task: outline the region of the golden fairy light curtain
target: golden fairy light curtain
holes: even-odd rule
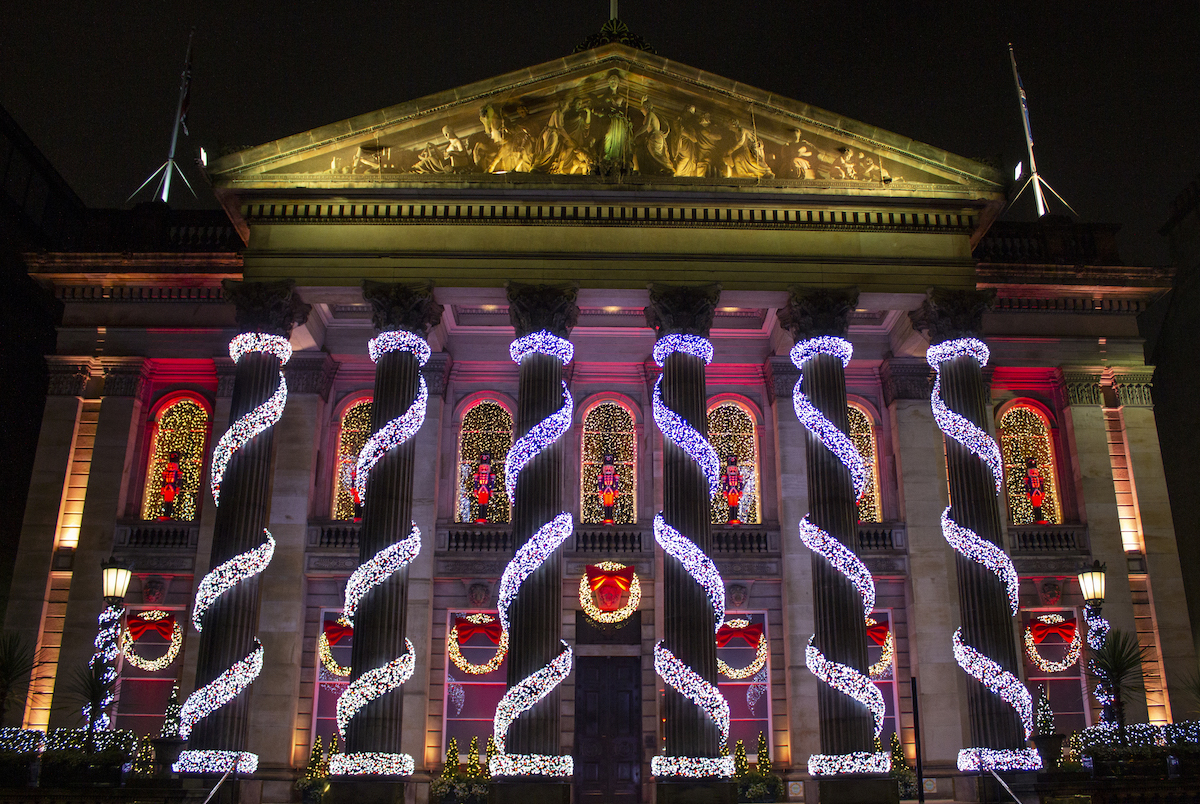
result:
[[[636,437],[633,414],[617,402],[603,402],[590,409],[583,420],[581,460],[581,523],[630,524],[636,522]],[[606,458],[611,458],[611,468],[606,472]]]
[[[756,432],[753,418],[743,407],[733,401],[722,401],[708,410],[708,437],[718,455],[722,474],[721,485],[711,504],[711,523],[718,524],[740,523],[745,524],[757,524],[761,522],[759,499],[760,484]],[[731,505],[728,492],[740,475],[741,489],[735,504]]]
[[[354,492],[353,472],[360,452],[371,434],[372,399],[368,398],[353,403],[347,407],[340,422],[336,457],[332,519],[337,520],[354,520],[358,515]]]
[[[868,468],[868,480],[866,488],[858,501],[858,517],[860,522],[875,523],[883,521],[879,494],[877,449],[875,433],[869,417],[863,410],[853,405],[847,405],[849,437]]]
[[[1061,522],[1054,460],[1048,425],[1042,414],[1032,406],[1018,404],[1006,411],[999,421],[999,437],[1004,463],[1005,485],[1011,522],[1016,525],[1035,524],[1057,524]]]
[[[505,491],[504,460],[513,442],[513,421],[508,411],[496,401],[484,400],[471,407],[463,416],[459,441],[459,490],[454,521],[480,523],[506,523],[510,521],[509,502]]]
[[[197,401],[185,397],[169,404],[160,410],[153,429],[143,499],[142,518],[146,520],[193,522],[197,520],[198,492],[202,476],[209,420],[208,412]]]

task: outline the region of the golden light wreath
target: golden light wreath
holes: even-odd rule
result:
[[[486,664],[472,664],[466,660],[461,651],[458,639],[458,628],[456,623],[451,629],[447,637],[448,652],[452,661],[456,667],[465,673],[473,675],[482,675],[495,671],[503,662],[508,649],[508,633],[502,630],[496,653]],[[482,613],[468,615],[462,619],[478,624],[484,624],[496,621],[495,617]]]
[[[120,648],[131,665],[146,672],[157,672],[171,665],[176,658],[182,645],[183,635],[178,619],[174,619],[170,642],[166,652],[156,659],[146,659],[138,655],[134,649],[136,641],[129,630],[127,621],[122,630]],[[171,612],[159,610],[148,610],[134,616],[138,619],[148,622],[156,622],[172,615]]]
[[[641,596],[640,581],[635,571],[632,577],[627,604],[613,611],[603,611],[596,605],[586,572],[580,579],[579,592],[580,607],[593,620],[600,623],[610,624],[620,622],[630,617],[640,604]],[[616,562],[604,561],[593,566],[608,572],[613,572],[626,569],[627,565]]]
[[[754,660],[746,668],[733,668],[724,661],[718,657],[717,661],[719,673],[732,680],[739,680],[749,678],[756,674],[765,666],[769,652],[769,644],[765,628],[760,635]],[[751,625],[748,619],[732,619],[723,624],[735,629],[742,629]]]
[[[1081,629],[1076,625],[1072,639],[1068,646],[1066,656],[1059,662],[1048,661],[1041,656],[1030,627],[1026,626],[1024,630],[1023,637],[1026,653],[1031,662],[1044,672],[1049,674],[1063,671],[1071,667],[1079,660],[1082,650],[1082,638]],[[1065,622],[1066,618],[1059,614],[1048,614],[1035,618],[1043,623],[1054,624]]]
[[[330,673],[339,677],[346,677],[350,675],[352,667],[348,666],[341,666],[334,658],[332,654],[332,647],[323,628],[317,643],[318,656],[323,667]],[[348,626],[349,622],[344,617],[340,617],[337,622],[344,626]]]
[[[894,642],[892,632],[889,627],[882,649],[881,659],[869,667],[868,672],[869,677],[874,680],[886,678],[891,675],[894,652]],[[877,624],[873,618],[867,617],[866,626],[872,626]]]

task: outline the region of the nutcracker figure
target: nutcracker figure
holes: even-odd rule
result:
[[[744,488],[744,480],[738,467],[738,459],[734,454],[727,457],[727,466],[721,480],[721,493],[725,498],[729,508],[728,517],[728,524],[735,525],[741,524],[739,516],[739,506]]]
[[[174,519],[175,509],[175,502],[180,492],[181,480],[181,473],[179,465],[180,453],[176,451],[169,452],[167,463],[161,473],[160,493],[163,501],[163,506],[158,521],[166,521]]]
[[[1025,492],[1033,510],[1033,519],[1036,524],[1048,524],[1043,516],[1042,507],[1044,499],[1044,493],[1043,480],[1035,458],[1029,457],[1027,461],[1027,469],[1025,481]]]
[[[619,476],[615,469],[615,459],[613,455],[607,453],[603,459],[603,465],[597,480],[597,491],[600,503],[604,511],[603,524],[610,525],[614,523],[614,515],[613,510],[620,492],[620,483]]]
[[[491,458],[490,453],[480,453],[479,463],[473,477],[475,499],[479,510],[476,522],[482,524],[488,522],[488,505],[495,486],[495,478],[490,464]]]
[[[347,484],[350,492],[353,508],[353,522],[361,522],[362,516],[362,501],[356,481],[357,466],[351,466],[349,470],[349,483]]]

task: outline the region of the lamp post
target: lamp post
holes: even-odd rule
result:
[[[114,664],[119,652],[119,638],[122,618],[124,613],[124,600],[132,575],[130,564],[113,556],[101,563],[103,595],[105,606],[98,618],[98,631],[94,644],[96,649],[89,663],[93,679],[106,687],[105,691],[86,703],[84,709],[84,717],[90,732],[96,729],[108,729],[109,723],[108,708],[114,700],[113,689],[117,674]]]
[[[1105,595],[1105,565],[1097,559],[1092,565],[1083,569],[1077,577],[1085,601],[1084,617],[1088,625],[1088,633],[1087,638],[1089,647],[1093,652],[1102,648],[1110,629],[1110,623],[1100,615]],[[1097,681],[1093,695],[1101,706],[1101,724],[1111,723],[1114,718],[1113,707],[1114,697],[1103,679]],[[1089,659],[1089,668],[1093,676],[1098,676],[1093,659]]]

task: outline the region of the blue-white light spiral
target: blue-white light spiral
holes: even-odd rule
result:
[[[1087,639],[1089,647],[1093,652],[1102,649],[1110,630],[1110,623],[1101,615],[1099,607],[1087,602],[1084,608],[1084,617],[1088,626]],[[1094,658],[1088,658],[1088,666],[1093,676],[1097,678],[1093,692],[1094,697],[1101,706],[1100,725],[1110,725],[1112,720],[1112,707],[1115,702],[1115,696],[1097,671]]]
[[[569,675],[573,664],[573,651],[564,641],[563,651],[552,661],[508,689],[498,704],[493,721],[495,752],[488,765],[492,776],[531,776],[570,777],[573,772],[573,759],[570,755],[516,754],[507,752],[506,740],[508,731],[514,721],[547,695]],[[498,595],[498,614],[504,633],[508,634],[511,625],[509,613],[523,583],[573,533],[573,517],[564,511],[550,521],[542,524],[517,552],[503,572]],[[564,381],[562,387],[563,404],[556,412],[536,424],[512,446],[505,460],[506,489],[510,500],[514,502],[520,473],[537,455],[551,446],[570,429],[573,415],[573,399]],[[565,365],[573,358],[573,348],[569,341],[542,330],[514,340],[510,347],[510,356],[518,365],[525,357],[536,353],[555,357]]]
[[[851,440],[815,406],[803,391],[803,367],[810,360],[822,354],[838,358],[844,368],[850,362],[854,348],[844,338],[821,336],[797,342],[789,355],[800,373],[793,390],[793,406],[799,420],[813,436],[847,468],[857,499],[866,487],[868,479],[865,463]],[[806,648],[806,666],[819,680],[865,707],[872,714],[875,737],[881,734],[885,713],[885,703],[881,693],[868,674],[850,666],[828,659],[816,645],[814,634]],[[864,621],[870,614],[875,604],[875,587],[869,570],[853,551],[830,534],[809,521],[807,514],[798,525],[802,542],[854,585],[862,600]],[[814,754],[808,758],[809,773],[817,776],[853,773],[881,773],[890,770],[890,753],[861,751],[847,754]]]
[[[729,732],[729,706],[719,689],[675,656],[663,643],[659,642],[654,648],[655,669],[664,682],[698,706],[718,727],[722,744],[727,743]],[[655,516],[654,527],[656,541],[666,553],[676,559],[693,580],[704,589],[714,613],[714,630],[724,623],[725,602],[723,581],[714,563],[692,540],[667,523],[661,513]],[[697,463],[708,481],[710,498],[717,493],[720,471],[720,461],[714,448],[703,435],[663,402],[661,392],[663,376],[656,381],[653,394],[653,414],[660,431]],[[652,773],[657,777],[701,778],[706,777],[728,778],[733,775],[734,765],[731,757],[654,756],[651,761]],[[712,344],[705,338],[693,335],[671,334],[658,340],[651,354],[661,368],[671,354],[678,352],[700,358],[707,365],[713,358]]]
[[[997,495],[1001,487],[1002,462],[999,446],[985,431],[946,405],[941,395],[941,368],[944,363],[962,357],[970,357],[984,367],[991,355],[986,345],[977,339],[963,338],[948,341],[929,347],[926,360],[937,373],[931,396],[933,415],[942,432],[965,447],[989,468]],[[953,635],[953,653],[961,668],[1013,708],[1022,722],[1026,739],[1032,732],[1032,699],[1025,685],[1012,673],[965,641],[961,626]],[[944,510],[941,519],[943,536],[958,553],[990,570],[1004,587],[1011,613],[1015,614],[1018,607],[1018,577],[1011,560],[1001,548],[956,522],[950,515],[953,505]],[[1040,758],[1034,749],[993,749],[985,746],[961,749],[957,764],[962,771],[1041,768]]]
[[[349,683],[337,703],[336,716],[339,732],[345,737],[347,725],[367,704],[398,689],[412,676],[415,666],[415,652],[411,641],[405,638],[406,652],[379,667],[369,668]],[[348,581],[344,598],[342,621],[352,626],[360,603],[368,593],[405,567],[419,554],[421,547],[421,532],[414,521],[409,536],[380,550],[370,559],[358,566]],[[389,452],[411,439],[419,430],[425,420],[428,391],[424,378],[418,374],[418,394],[406,411],[385,424],[368,439],[357,459],[354,478],[360,501],[366,502],[366,489],[370,473]],[[415,762],[410,754],[386,752],[354,752],[337,754],[330,761],[330,774],[335,775],[374,775],[405,776],[413,774]],[[413,354],[421,367],[430,359],[431,351],[424,338],[408,331],[385,331],[369,341],[369,354],[375,363],[387,352],[407,351]]]
[[[115,661],[120,652],[119,641],[121,621],[124,610],[124,605],[106,605],[98,619],[98,632],[94,641],[95,651],[89,662],[92,672],[100,676],[107,685],[114,685],[117,679]],[[111,722],[107,711],[115,699],[111,686],[94,711],[90,703],[84,705],[83,710],[85,725],[89,725],[98,730],[107,729]]]

